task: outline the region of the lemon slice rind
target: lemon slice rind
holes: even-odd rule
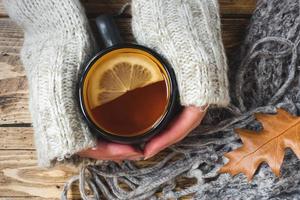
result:
[[[93,72],[92,76],[100,78],[92,78],[89,80],[99,80],[92,83],[91,84],[89,89],[90,105],[92,109],[103,104],[111,101],[119,97],[124,94],[128,91],[133,90],[140,87],[144,87],[150,84],[160,81],[164,79],[162,74],[159,68],[155,62],[148,57],[141,54],[133,53],[124,53],[116,55],[113,59],[105,59],[102,61],[96,62],[96,68]]]

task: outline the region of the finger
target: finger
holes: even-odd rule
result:
[[[175,143],[181,140],[191,131],[199,125],[203,118],[206,112],[196,107],[191,106],[189,107],[185,107],[183,111],[176,117],[162,133],[158,135],[153,138],[146,144],[144,152],[145,158],[146,159],[153,156],[162,150]]]
[[[83,157],[87,157],[100,160],[123,160],[127,159],[131,157],[136,157],[140,156],[141,157],[143,156],[142,152],[141,152],[129,145],[113,143],[110,142],[100,141],[95,148],[92,148],[85,151],[79,153],[79,155]]]

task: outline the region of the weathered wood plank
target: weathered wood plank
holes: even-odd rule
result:
[[[13,197],[9,196],[10,197],[0,197],[0,200],[45,200],[45,198],[31,196],[27,196],[26,198],[26,196],[22,197],[21,196],[17,197]],[[59,198],[47,198],[47,200],[59,200]],[[78,200],[81,198],[77,198]],[[72,200],[74,200],[73,197]],[[71,198],[69,199],[71,200]]]
[[[254,10],[256,5],[256,1],[258,0],[219,0],[220,5],[220,9],[221,15],[245,15],[250,16]]]
[[[95,0],[81,0],[85,8],[88,15],[91,16],[95,16],[99,14],[106,13],[117,13],[120,9],[125,3],[130,2],[130,0],[101,0],[103,1]],[[250,15],[253,11],[255,7],[256,1],[257,0],[219,0],[221,13],[223,15]],[[7,17],[7,13],[4,8],[2,0],[0,0],[0,17]],[[128,15],[131,13],[127,12],[126,14]]]
[[[36,197],[36,199],[43,198],[57,199],[59,198],[65,182],[75,175],[78,175],[79,169],[75,167],[67,166],[60,166],[50,169],[44,169],[36,166],[36,158],[35,151],[29,150],[0,150],[0,199],[7,197],[10,199],[17,197],[17,199],[25,199],[28,197]],[[176,180],[177,183],[176,190],[181,190],[196,183],[196,179],[180,178]],[[80,197],[77,184],[68,192],[68,197],[72,199],[79,199]],[[145,165],[150,165],[154,164],[153,161],[139,161],[141,162],[140,166]],[[192,199],[188,196],[181,199]],[[161,195],[158,191],[157,196]]]
[[[2,0],[0,0],[0,17],[6,17],[7,15],[6,10],[5,12],[4,6]]]
[[[8,65],[9,64],[16,65],[20,65],[19,60],[15,57],[19,55],[20,50],[23,43],[23,34],[21,30],[12,20],[5,18],[0,18],[0,52],[1,60],[7,60]]]
[[[63,185],[67,179],[79,172],[77,168],[62,166],[51,169],[43,169],[36,166],[36,159],[35,152],[33,151],[11,150],[13,151],[0,151],[0,197],[17,197],[34,196],[46,198],[58,198],[61,193]],[[73,191],[70,194],[70,196],[79,197],[78,187],[75,187]]]
[[[9,19],[0,19],[0,124],[29,123],[31,123],[31,119],[28,110],[28,93],[27,82],[25,77],[25,73],[20,61],[19,54],[23,41],[23,35],[20,29]],[[229,53],[234,49],[239,46],[244,36],[245,29],[248,24],[248,19],[222,19],[222,34],[227,53]],[[130,25],[130,19],[123,19],[123,18],[116,21],[121,30],[122,35],[126,41],[133,41]],[[94,26],[93,30],[96,31]],[[92,25],[93,21],[91,21]]]
[[[9,19],[0,19],[0,124],[25,123],[31,123],[30,115],[28,111],[28,88],[27,81],[24,70],[21,63],[19,55],[21,47],[23,43],[23,34],[20,28],[17,27],[16,24]]]
[[[15,128],[11,127],[7,128],[2,127],[0,130],[0,136],[4,142],[0,141],[0,199],[6,197],[20,197],[16,199],[25,199],[29,197],[58,198],[61,193],[64,183],[71,177],[78,174],[79,169],[74,167],[58,166],[52,169],[43,169],[36,166],[36,157],[35,152],[32,148],[33,138],[32,128]],[[180,178],[176,181],[177,185],[176,189],[179,190],[191,185],[195,184],[195,179]],[[159,156],[145,161],[139,161],[138,165],[141,167],[156,164],[163,156],[164,158],[166,152],[162,152]],[[74,199],[79,198],[78,186],[74,186],[68,197]],[[186,200],[191,198],[182,198]],[[161,193],[157,193],[158,197]],[[5,140],[7,144],[5,146]]]
[[[2,79],[0,81],[0,124],[26,123],[31,123],[31,120],[28,107],[28,91],[27,80],[25,76],[19,76],[21,77]]]
[[[14,150],[18,149],[25,150],[34,150],[33,133],[33,128],[31,127],[0,127],[0,139],[1,137],[0,144],[0,150]]]

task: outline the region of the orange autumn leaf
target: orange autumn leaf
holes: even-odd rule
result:
[[[244,145],[233,151],[224,155],[229,159],[229,162],[220,169],[219,173],[228,173],[234,176],[235,174],[244,173],[250,182],[252,179],[255,172],[262,162],[266,162],[278,177],[280,174],[280,168],[283,162],[286,147],[287,148],[291,148],[300,160],[300,117],[296,117],[281,109],[279,109],[277,114],[272,115],[266,114],[255,114],[257,120],[261,122],[264,128],[261,131],[257,132],[245,129],[236,129]]]

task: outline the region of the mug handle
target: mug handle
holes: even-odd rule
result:
[[[109,15],[101,15],[97,17],[96,18],[96,23],[98,31],[105,46],[105,48],[111,47],[118,44],[123,43],[119,30],[114,21],[113,16]]]

